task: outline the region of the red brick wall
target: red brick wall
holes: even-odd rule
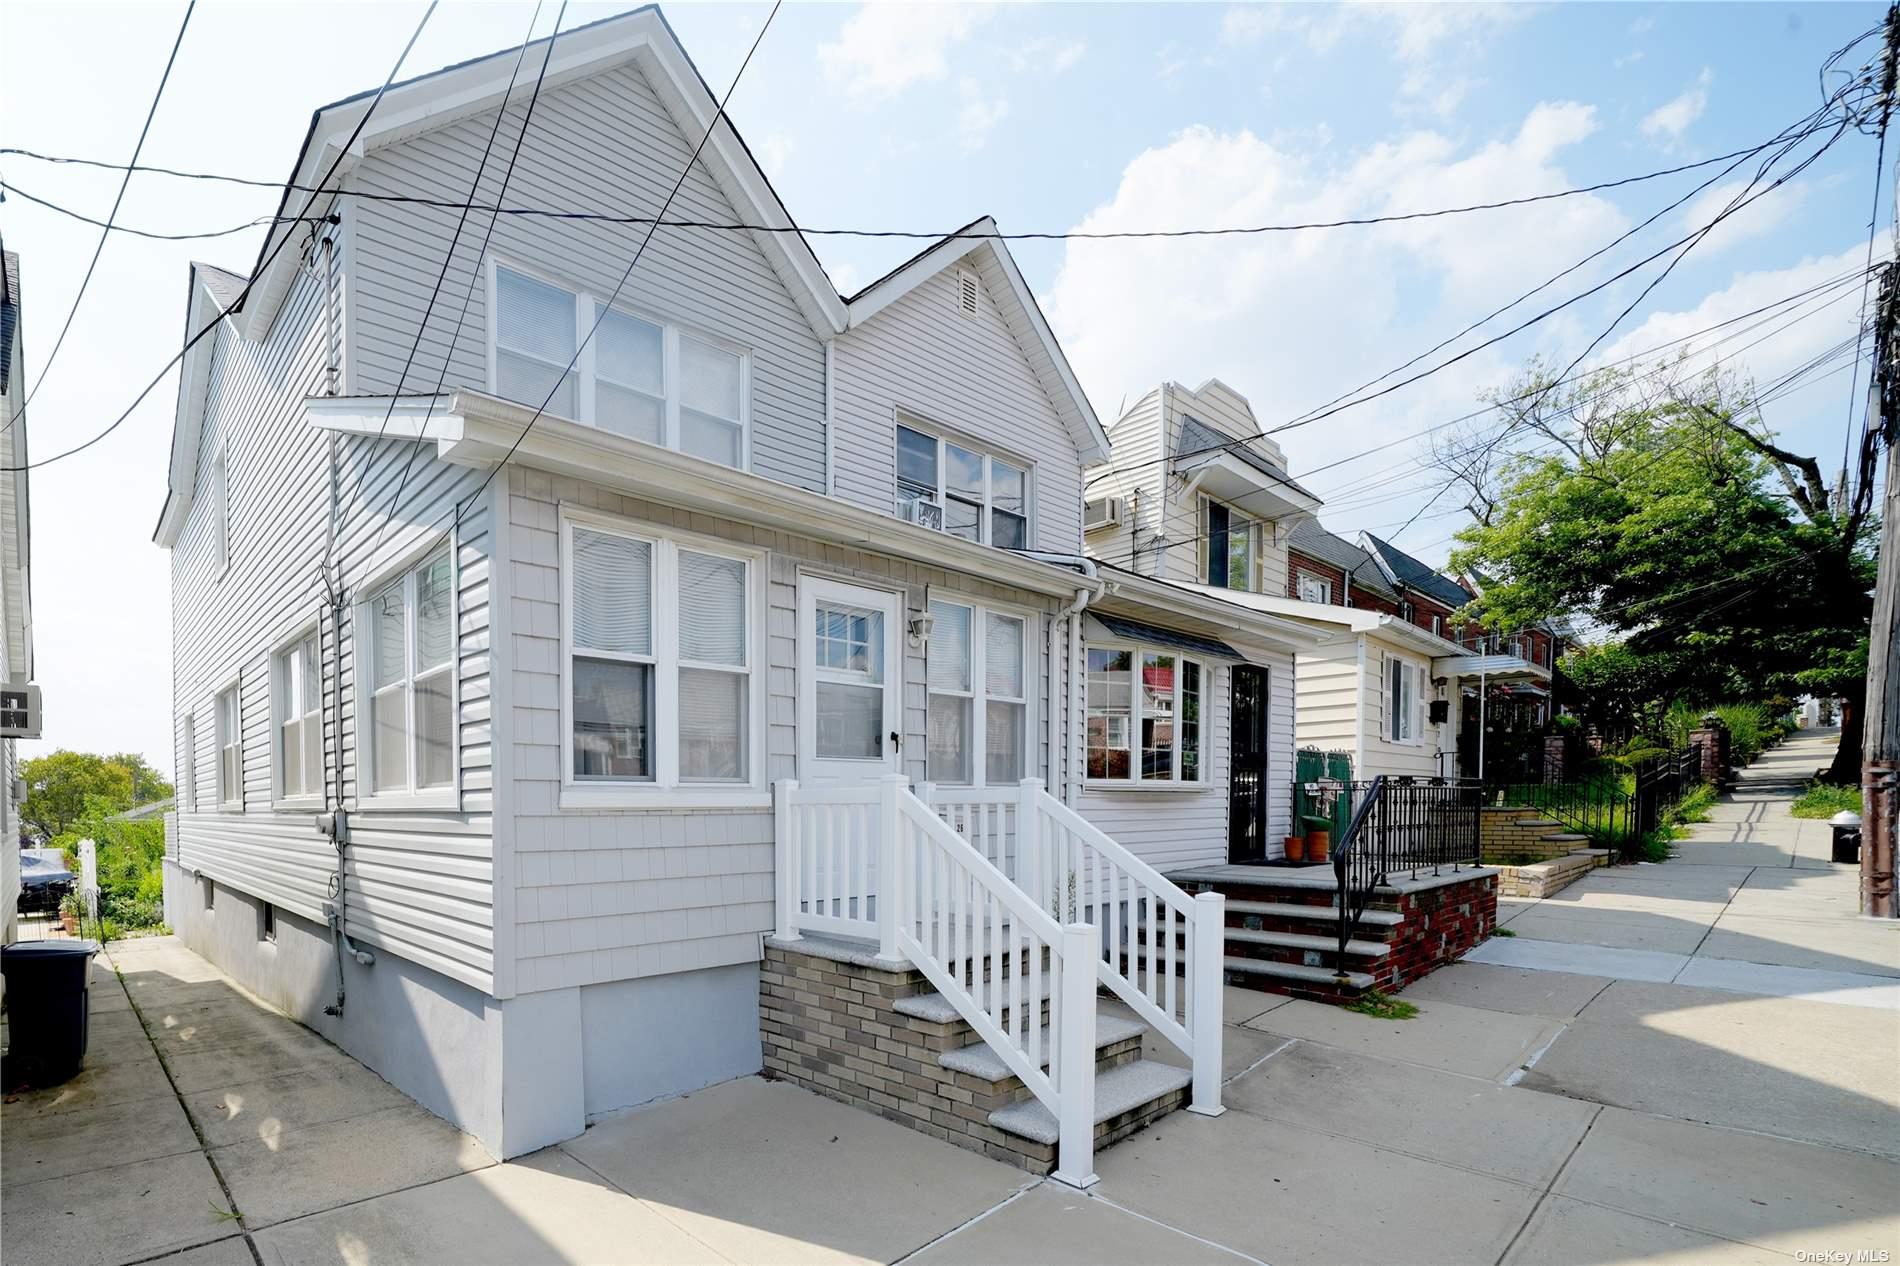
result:
[[[1496,927],[1497,875],[1490,871],[1465,881],[1407,894],[1400,899],[1400,909],[1406,917],[1387,942],[1392,946],[1373,972],[1381,990],[1399,989],[1454,960],[1487,938]]]
[[[1315,578],[1330,583],[1333,604],[1342,605],[1345,587],[1344,574],[1339,568],[1296,552],[1289,552],[1289,577],[1287,595],[1296,599],[1300,597],[1299,584],[1302,576]]]

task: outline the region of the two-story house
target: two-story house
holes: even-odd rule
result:
[[[33,688],[33,631],[31,607],[29,486],[25,375],[21,320],[22,304],[19,256],[0,248],[0,386],[5,413],[0,426],[0,532],[0,679],[17,693]],[[17,901],[22,886],[20,764],[15,737],[0,738],[0,903],[0,943],[10,943],[15,937]],[[6,724],[16,734],[23,716],[6,715]]]
[[[784,1031],[761,1018],[763,939],[869,938],[878,963],[911,963],[1053,1113],[1057,1079],[1037,1071],[1039,1031],[981,1013],[968,992],[1028,961],[1109,986],[1178,1046],[1193,1038],[1196,1105],[1218,1104],[1219,956],[1177,996],[1175,944],[1217,942],[1174,920],[1204,908],[1154,872],[1161,865],[1225,860],[1232,756],[1290,732],[1291,647],[1312,635],[1295,621],[1237,611],[1198,589],[1083,558],[1084,470],[1107,460],[1110,443],[993,224],[979,220],[847,299],[837,291],[655,8],[537,40],[518,80],[516,48],[319,109],[292,184],[332,189],[268,238],[250,277],[192,267],[185,356],[159,543],[171,551],[179,802],[165,865],[168,920],[189,945],[505,1157],[569,1136],[597,1115],[758,1070]],[[1063,1148],[1089,1123],[1077,1073],[1063,1074]],[[685,171],[673,209],[629,272],[643,226]],[[457,214],[463,202],[594,215]],[[1289,762],[1259,783],[1284,817]],[[1074,919],[1122,929],[1093,940],[1057,935]],[[1148,964],[1145,994],[1125,978],[1121,946]],[[1182,1085],[1162,1076],[1140,1083],[1169,1107]],[[1234,736],[1230,694],[1248,700],[1247,737]],[[1044,1125],[1004,1116],[996,1128],[1038,1137]],[[1174,1015],[1198,997],[1199,1029]]]

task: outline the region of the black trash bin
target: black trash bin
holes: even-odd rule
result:
[[[0,972],[4,972],[9,1020],[9,1048],[3,1077],[8,1088],[23,1084],[50,1085],[65,1081],[79,1071],[86,1051],[89,1019],[89,967],[98,947],[90,941],[37,941],[15,943],[0,950]]]
[[[1837,864],[1859,864],[1862,841],[1862,821],[1859,815],[1850,811],[1841,811],[1830,820],[1832,839],[1831,860]]]

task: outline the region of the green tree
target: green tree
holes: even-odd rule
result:
[[[1811,691],[1840,694],[1848,703],[1835,773],[1856,781],[1874,562],[1869,506],[1828,487],[1815,463],[1775,444],[1747,387],[1712,373],[1687,381],[1662,381],[1614,369],[1555,390],[1536,368],[1500,400],[1506,427],[1477,459],[1467,445],[1462,468],[1440,460],[1468,490],[1475,523],[1463,531],[1451,563],[1491,574],[1481,618],[1489,626],[1508,628],[1562,615],[1603,628],[1622,648],[1589,667],[1653,690],[1656,701],[1679,696],[1698,704]]]
[[[90,810],[111,814],[173,795],[173,787],[141,757],[131,752],[107,756],[61,749],[47,755],[22,762],[21,774],[28,791],[21,808],[22,821],[50,839],[64,835]]]

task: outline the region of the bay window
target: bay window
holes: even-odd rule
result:
[[[594,297],[497,263],[494,267],[491,390],[501,396],[566,418],[733,467],[745,468],[748,456],[749,357],[744,350],[670,323],[606,305]]]
[[[638,796],[679,787],[749,788],[754,784],[756,699],[754,559],[721,546],[596,521],[562,521],[565,630],[566,787]]]
[[[366,664],[370,689],[365,762],[369,792],[376,796],[399,795],[449,787],[453,782],[455,602],[453,592],[454,576],[449,547],[444,546],[382,587],[364,605],[358,627],[364,636],[358,663]]]
[[[1029,476],[1026,468],[900,423],[896,429],[896,492],[899,511],[909,502],[921,502],[937,508],[940,529],[949,534],[1002,548],[1019,549],[1028,547]]]
[[[931,630],[928,648],[928,777],[934,782],[971,785],[1008,785],[1025,778],[1028,711],[1027,621],[1024,617],[964,602],[933,598],[930,602]]]
[[[1421,741],[1423,716],[1423,671],[1420,664],[1390,654],[1387,659],[1387,739],[1397,743],[1417,743]]]
[[[1205,782],[1203,705],[1209,670],[1205,664],[1175,652],[1151,648],[1096,646],[1087,651],[1086,773],[1088,780],[1137,784],[1192,784]]]
[[[317,797],[322,791],[321,773],[323,749],[317,638],[312,632],[276,653],[272,667],[272,692],[275,794],[279,800]]]
[[[1263,524],[1216,500],[1202,497],[1201,532],[1202,575],[1209,586],[1252,592],[1260,589],[1259,574],[1263,555],[1262,538]]]

